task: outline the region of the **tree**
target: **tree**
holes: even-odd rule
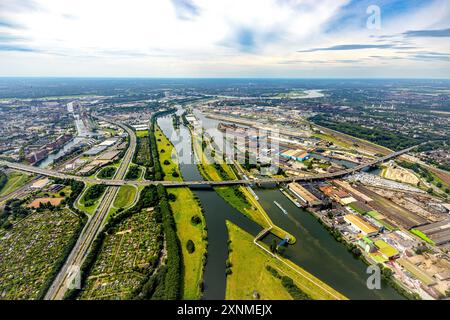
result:
[[[270,251],[273,253],[275,253],[277,249],[277,243],[275,239],[273,239],[270,245]]]
[[[175,171],[173,171],[172,174],[173,177],[179,177],[179,173]]]
[[[186,248],[189,253],[192,254],[195,250],[195,246],[193,241],[189,239],[186,244]]]
[[[193,217],[192,215],[191,222],[195,225],[199,225],[197,224],[201,223],[201,219],[198,215],[194,215]]]
[[[287,249],[283,246],[278,246],[277,249],[278,254],[281,254],[279,255],[283,256],[286,250]]]
[[[176,198],[175,194],[171,193],[168,193],[168,200],[173,202],[177,199]]]

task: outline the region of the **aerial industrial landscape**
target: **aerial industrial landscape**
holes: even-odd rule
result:
[[[422,83],[412,80],[392,80],[386,85],[377,80],[360,82],[360,97],[356,104],[349,95],[345,105],[333,106],[328,97],[345,89],[315,80],[266,81],[252,80],[205,80],[200,84],[190,80],[140,80],[147,88],[123,78],[117,88],[112,80],[74,80],[74,86],[83,81],[89,82],[90,90],[79,87],[74,96],[67,95],[63,87],[29,78],[33,86],[52,91],[47,97],[1,98],[0,110],[2,120],[0,146],[1,168],[0,299],[140,299],[336,300],[349,299],[444,299],[450,295],[450,189],[449,104],[449,81],[429,81],[425,90]],[[407,100],[410,92],[433,101],[409,118],[412,111],[398,102]],[[367,266],[377,266],[380,271],[380,288],[371,289],[367,281]],[[375,105],[371,97],[374,86],[389,102]],[[413,135],[404,130],[404,122],[424,123]],[[377,127],[367,122],[378,109]],[[240,88],[234,96],[228,93],[230,88]],[[1,89],[2,96],[9,96],[8,89]]]

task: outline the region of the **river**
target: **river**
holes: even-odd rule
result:
[[[297,207],[277,189],[262,188],[255,190],[262,205],[269,215],[274,223],[292,234],[296,237],[297,242],[287,248],[286,255],[294,262],[351,299],[404,299],[395,290],[384,284],[380,290],[369,290],[366,285],[366,265],[360,260],[356,259],[349,253],[344,245],[336,241],[328,232],[310,213]],[[204,280],[205,286],[204,299],[223,299],[225,295],[226,282],[225,271],[225,262],[227,258],[227,244],[228,236],[225,223],[227,219],[254,235],[261,231],[260,227],[233,208],[212,190],[196,190],[192,191],[198,196],[204,207],[208,233],[208,259],[205,270]],[[174,130],[171,116],[166,116],[158,119],[158,124],[166,135],[173,143],[181,161],[180,167],[184,180],[203,180],[196,166],[192,161],[190,131],[181,124],[180,129]],[[217,121],[210,119],[205,120],[201,114],[194,112],[216,142],[221,140],[221,133],[217,130],[210,130],[217,128]],[[286,216],[273,202],[278,201],[288,212]],[[269,235],[263,240],[270,244],[273,235]]]
[[[210,300],[216,299],[221,300],[225,299],[226,281],[226,261],[228,257],[228,234],[225,222],[227,219],[255,236],[263,229],[260,226],[239,212],[224,200],[212,189],[201,190],[197,189],[192,190],[202,203],[205,213],[205,217],[208,230],[208,256],[204,276],[204,290],[203,299]],[[166,116],[158,118],[158,124],[163,132],[172,142],[178,154],[180,163],[180,168],[182,175],[185,180],[198,181],[204,180],[192,158],[191,151],[191,141],[189,129],[181,125],[179,130],[174,130],[171,116]]]

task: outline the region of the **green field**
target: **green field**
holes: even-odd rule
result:
[[[241,300],[249,300],[253,299],[253,293],[255,289],[262,300],[292,299],[292,297],[280,280],[271,274],[266,268],[267,265],[274,269],[281,275],[291,278],[296,286],[305,293],[316,300],[326,300],[345,299],[347,298],[320,280],[285,258],[276,259],[262,249],[253,243],[253,238],[250,234],[228,221],[227,222],[227,227],[229,235],[231,252],[229,258],[232,273],[227,276],[226,299]]]
[[[177,234],[181,244],[184,269],[182,299],[200,299],[202,293],[200,289],[200,284],[203,280],[203,266],[207,243],[206,236],[205,223],[200,205],[189,188],[176,188],[172,189],[168,189],[168,193],[175,196],[175,201],[170,201],[170,205],[175,219]],[[155,127],[155,137],[157,142],[159,159],[162,168],[165,175],[164,180],[172,180],[181,181],[182,179],[176,159],[172,159],[173,146],[157,125]],[[195,251],[191,253],[187,252],[186,244],[188,240],[194,241]],[[202,222],[196,225],[190,220],[194,216],[198,216]],[[172,172],[179,172],[179,177],[173,177]],[[170,161],[170,164],[164,164],[164,161]],[[166,151],[161,153],[162,148]]]
[[[173,151],[173,145],[162,132],[159,126],[155,125],[155,136],[158,150],[159,160],[162,169],[165,175],[163,180],[170,181],[181,181],[183,180],[180,172],[178,166],[176,155]]]
[[[135,199],[137,192],[137,188],[131,185],[125,185],[120,187],[117,195],[114,201],[113,206],[117,208],[125,208],[123,209],[130,207],[133,203]]]
[[[5,196],[11,193],[25,185],[29,180],[30,182],[30,176],[26,174],[16,172],[12,172],[8,174],[8,178],[7,182],[4,186],[0,191],[0,197]]]
[[[170,202],[176,225],[177,234],[181,244],[184,268],[183,285],[183,291],[182,298],[188,300],[201,298],[200,284],[203,279],[203,264],[206,251],[207,242],[206,237],[206,225],[203,214],[198,202],[189,188],[175,188],[168,189],[168,193],[175,195],[176,200]],[[186,244],[188,240],[192,240],[195,246],[195,251],[191,253],[187,252]],[[198,216],[202,221],[196,225],[190,220],[194,216]]]
[[[292,298],[283,286],[280,281],[271,275],[266,269],[266,265],[272,258],[253,244],[253,237],[235,225],[227,221],[227,227],[231,244],[230,246],[232,251],[229,256],[229,260],[231,263],[232,274],[227,276],[226,291],[226,300],[249,300],[253,299],[253,291],[255,290],[259,295],[261,300],[291,300]]]
[[[148,130],[138,130],[140,131],[135,131],[136,136],[139,138],[147,137],[148,135]]]

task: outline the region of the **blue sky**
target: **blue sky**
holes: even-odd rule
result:
[[[450,77],[450,1],[442,0],[204,0],[0,0],[0,76],[102,76],[177,77],[411,77],[415,78]]]

